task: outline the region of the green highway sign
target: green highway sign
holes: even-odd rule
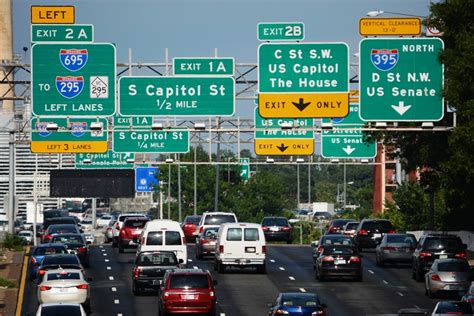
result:
[[[359,47],[360,59],[360,116],[365,121],[440,121],[444,116],[442,91],[444,78],[443,73],[443,66],[438,59],[443,49],[444,45],[442,40],[438,38],[402,38],[398,39],[378,38],[368,38],[362,40]]]
[[[311,130],[306,130],[313,127],[313,119],[296,119],[280,118],[266,119],[261,117],[258,112],[258,107],[256,107],[254,116],[256,132],[255,130],[255,138],[276,138],[280,139],[289,138],[308,138],[313,139],[315,133]],[[298,128],[292,129],[281,129],[281,127],[286,125],[303,128],[300,131]],[[256,130],[259,129],[263,129],[267,128],[270,130]]]
[[[160,115],[173,116],[211,116],[215,115],[224,116],[231,116],[234,114],[235,102],[234,96],[235,88],[235,80],[231,77],[220,77],[216,76],[198,77],[121,77],[119,80],[119,114],[125,116],[156,116]]]
[[[115,153],[110,150],[104,153],[94,154],[87,153],[85,154],[76,154],[75,161],[75,167],[78,169],[114,169],[118,168],[125,169],[134,169],[134,163],[130,161],[134,160],[136,154],[132,153]]]
[[[298,41],[304,39],[304,23],[298,22],[281,22],[279,23],[258,23],[257,28],[257,37],[259,41]]]
[[[150,130],[114,130],[113,135],[113,151],[116,152],[126,153],[130,152],[141,153],[185,153],[189,152],[189,130],[178,130],[154,131]]]
[[[116,114],[113,117],[113,125],[114,129],[119,128],[130,128],[130,126],[137,127],[147,127],[151,128],[153,122],[153,118],[152,117],[140,116],[130,116],[126,117]]]
[[[94,42],[94,30],[93,25],[89,24],[31,24],[31,42],[35,43],[40,42]]]
[[[332,122],[333,126],[333,130],[323,130],[321,145],[321,153],[324,158],[352,158],[367,159],[375,157],[376,153],[376,142],[365,143],[363,133],[361,129],[364,125],[364,123],[359,116],[359,104],[350,104],[350,108],[349,115],[343,118],[323,119],[322,122],[327,123]]]
[[[240,158],[240,176],[242,180],[247,181],[249,180],[250,176],[250,164],[249,166],[250,159],[248,158]]]
[[[349,49],[347,43],[262,43],[258,49],[258,71],[259,93],[270,93],[274,92],[299,93],[305,92],[312,93],[324,93],[349,92]]]
[[[206,75],[223,75],[230,76],[234,75],[234,58],[227,58],[217,57],[213,58],[197,57],[184,57],[182,58],[174,58],[173,63],[174,75],[195,75],[199,76]]]
[[[61,44],[39,43],[32,46],[31,87],[31,93],[34,115],[41,116],[54,116],[58,117],[71,116],[109,116],[115,113],[115,87],[116,67],[115,48],[112,44],[104,43],[87,43]]]

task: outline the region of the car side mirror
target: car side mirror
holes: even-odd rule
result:
[[[219,283],[218,282],[217,280],[213,280],[214,287],[215,286]]]
[[[179,264],[183,264],[184,262],[184,260],[183,259],[179,259],[178,262]]]

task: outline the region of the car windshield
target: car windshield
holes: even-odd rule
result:
[[[47,278],[48,281],[59,280],[80,280],[80,274],[77,272],[61,272],[57,273],[48,273]]]
[[[334,220],[332,224],[334,226],[338,226],[342,227],[343,226],[347,223],[355,220],[351,219],[337,219],[339,220]]]
[[[326,245],[352,245],[353,243],[353,239],[348,236],[338,236],[330,237],[328,236],[323,239],[323,244]]]
[[[57,226],[50,226],[49,228],[49,232],[50,234],[55,233],[70,233],[77,232],[77,231],[76,227],[72,225],[68,226],[64,225],[59,225]]]
[[[137,259],[137,265],[144,266],[170,266],[170,265],[174,266],[178,264],[178,261],[174,253],[171,253],[161,252],[159,253],[150,253],[140,254]]]
[[[348,230],[355,230],[359,224],[360,223],[347,223],[345,229]]]
[[[461,242],[456,238],[431,238],[425,241],[424,248],[428,250],[432,250],[453,249],[457,249],[461,248]]]
[[[81,311],[79,306],[63,305],[57,305],[55,306],[43,306],[41,312],[41,316],[61,316],[65,315],[72,316],[82,316]]]
[[[205,288],[209,288],[209,283],[208,276],[204,274],[186,275],[181,275],[177,274],[177,275],[171,275],[170,286],[171,289],[182,289]]]
[[[413,245],[416,244],[416,240],[414,236],[410,235],[387,235],[387,243],[402,243],[409,244]]]
[[[472,312],[471,304],[464,302],[440,302],[437,309],[435,313],[438,314],[472,314],[473,310]]]
[[[67,253],[66,249],[63,247],[40,247],[35,249],[34,255],[43,255],[62,254]]]
[[[319,301],[318,297],[317,297],[313,295],[309,296],[310,295],[285,295],[283,296],[282,297],[282,305],[287,306],[316,306],[320,305],[320,301]]]
[[[92,220],[90,219],[86,219],[82,221],[82,224],[92,224]]]
[[[145,225],[147,221],[147,220],[142,219],[144,220],[126,220],[124,223],[124,227],[131,228],[143,228]]]
[[[108,220],[112,219],[112,216],[108,215],[103,215],[100,219],[104,220]]]
[[[229,215],[222,214],[218,215],[207,215],[205,218],[204,224],[207,225],[219,225],[225,223],[232,223],[236,222],[235,218],[233,215]]]
[[[201,217],[199,216],[191,216],[193,217],[188,217],[185,219],[185,223],[188,224],[199,224]]]
[[[64,235],[57,235],[52,238],[51,242],[56,243],[73,243],[80,244],[84,243],[84,242],[81,235],[66,235],[62,234]]]
[[[470,268],[468,262],[441,262],[443,263],[438,263],[438,271],[447,272],[469,272]]]
[[[262,226],[288,226],[288,220],[285,218],[265,218],[262,222]]]
[[[363,223],[362,228],[368,230],[373,230],[377,229],[382,230],[388,230],[392,229],[392,226],[390,222],[386,221],[371,221]]]
[[[28,237],[32,236],[32,233],[30,232],[21,232],[17,235],[24,237]]]
[[[43,265],[55,265],[74,264],[79,264],[78,260],[76,256],[70,255],[72,256],[63,256],[59,257],[51,256],[46,256],[44,260],[43,261]]]
[[[349,254],[354,254],[355,252],[353,248],[349,247],[325,247],[324,250],[323,254],[325,255],[342,254],[346,255]]]

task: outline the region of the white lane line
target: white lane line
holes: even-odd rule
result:
[[[292,276],[289,276],[289,279],[293,281],[296,279]]]
[[[192,259],[188,259],[188,262],[192,262]]]
[[[388,284],[386,285],[390,284],[385,280],[382,280],[384,284]]]
[[[224,313],[220,313],[219,316],[226,316],[226,314]]]
[[[193,269],[199,269],[199,267],[197,266],[193,266]]]
[[[102,253],[103,252],[107,251],[105,249],[101,249]]]
[[[124,315],[120,313],[118,314],[116,315],[118,316],[122,316]]]
[[[107,270],[111,270],[111,267],[109,266],[107,266]]]
[[[299,288],[300,291],[304,293],[307,291],[303,288]]]
[[[114,304],[118,304],[121,302],[117,299],[115,299],[114,302]]]
[[[109,280],[114,280],[114,277],[113,276],[109,276]]]
[[[275,263],[275,260],[274,259],[270,259],[270,262]]]
[[[368,272],[372,274],[374,274],[374,271],[373,271],[369,269]]]
[[[117,288],[115,287],[113,287],[111,288],[112,292],[116,292],[117,290]]]
[[[280,267],[279,268],[281,271],[285,271],[285,268],[284,267]]]
[[[107,256],[107,253],[103,253],[103,256]]]
[[[405,295],[403,293],[399,292],[397,292],[398,295],[403,297]]]
[[[105,259],[105,262],[109,262],[109,259]]]
[[[415,308],[419,309],[421,308],[417,305],[414,305]]]
[[[100,244],[99,248],[103,248],[102,244],[101,246]]]

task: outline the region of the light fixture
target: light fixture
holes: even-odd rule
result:
[[[384,14],[389,14],[393,15],[404,16],[420,18],[420,16],[418,15],[409,14],[405,13],[394,12],[379,10],[373,10],[375,11],[370,11],[366,13],[366,16],[372,17],[376,17],[381,15]]]
[[[296,161],[296,163],[304,163],[304,159],[302,158],[297,158]]]
[[[163,125],[164,124],[155,122],[151,124],[153,125],[151,126],[152,130],[161,130],[163,129]]]
[[[321,128],[324,129],[332,129],[333,127],[333,126],[332,122],[322,122],[321,124]]]
[[[424,129],[433,129],[434,127],[434,123],[432,122],[423,122],[421,126],[423,130]]]
[[[370,11],[366,13],[366,16],[372,17],[376,17],[384,13],[384,11],[378,10],[373,10],[375,11]]]
[[[267,157],[266,159],[266,163],[273,163],[276,161],[272,158]]]
[[[282,130],[287,129],[291,129],[293,128],[293,124],[290,122],[284,121],[286,122],[282,122],[280,125],[280,127]]]
[[[197,130],[205,130],[206,128],[206,124],[204,123],[195,123],[194,125],[194,129]]]
[[[170,164],[174,162],[175,161],[171,158],[168,158],[164,161],[169,164]]]
[[[57,123],[47,123],[46,128],[47,131],[57,131],[58,129],[59,128]]]
[[[376,122],[375,125],[376,128],[380,128],[382,129],[387,128],[387,122]]]
[[[91,130],[94,131],[101,131],[103,129],[103,125],[102,122],[91,122],[90,127]]]
[[[92,163],[91,159],[87,158],[83,160],[82,163],[85,164],[91,164]]]
[[[329,160],[332,162],[330,163],[335,163],[335,164],[339,163],[339,159],[336,158],[334,159]]]

